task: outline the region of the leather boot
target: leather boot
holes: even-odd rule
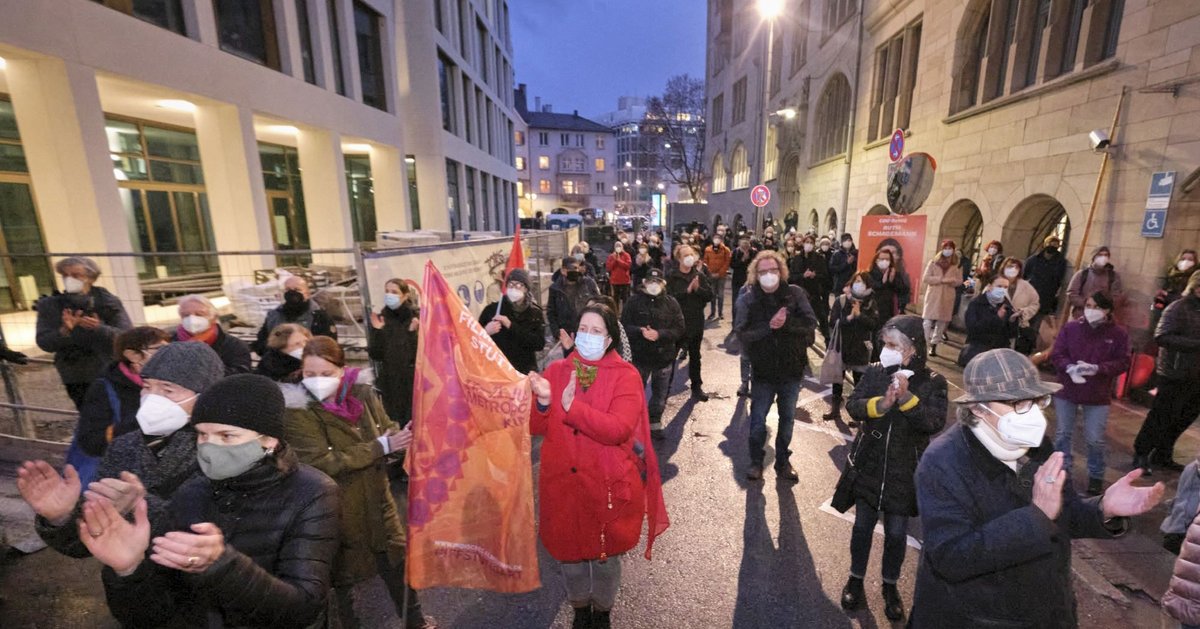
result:
[[[611,629],[610,611],[593,611],[592,616],[592,629]]]
[[[572,629],[593,629],[594,625],[594,613],[590,605],[583,607],[574,607],[574,617],[572,625]]]
[[[862,605],[865,595],[863,580],[859,578],[851,576],[842,590],[841,601],[842,608],[846,610],[852,610],[857,609]]]
[[[831,399],[831,406],[829,411],[822,416],[822,419],[826,421],[832,421],[840,418],[843,401],[843,398],[839,397],[835,397]]]
[[[1144,477],[1152,475],[1152,470],[1150,460],[1148,456],[1135,454],[1131,468],[1132,469],[1142,468]]]
[[[897,588],[895,584],[883,583],[882,592],[885,603],[885,615],[889,620],[896,621],[903,619],[905,614],[903,603]]]

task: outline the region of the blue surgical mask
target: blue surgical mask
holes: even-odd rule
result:
[[[1005,298],[1007,294],[1007,289],[1000,287],[991,288],[987,293],[987,299],[993,304],[1000,304]]]
[[[600,360],[604,353],[606,336],[598,335],[585,332],[577,332],[575,339],[575,345],[578,352],[583,358],[592,361]]]
[[[384,296],[384,303],[387,308],[394,310],[399,308],[403,301],[403,299],[401,295],[393,293],[386,293]]]

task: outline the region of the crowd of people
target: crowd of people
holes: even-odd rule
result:
[[[646,537],[646,556],[668,521],[653,442],[665,438],[663,415],[680,360],[686,360],[692,401],[705,402],[701,344],[707,328],[724,326],[726,291],[731,300],[729,336],[741,350],[741,397],[750,398],[747,480],[760,481],[769,462],[780,481],[800,480],[789,459],[795,412],[804,377],[820,368],[832,390],[826,421],[848,415],[857,431],[831,501],[835,509],[855,509],[848,578],[839,602],[849,611],[860,607],[876,523],[883,522],[882,597],[888,619],[907,615],[898,587],[910,518],[920,517],[924,535],[911,626],[1075,626],[1069,567],[1071,538],[1117,536],[1162,498],[1163,486],[1134,487],[1155,468],[1178,471],[1173,445],[1200,410],[1200,279],[1194,250],[1181,253],[1154,303],[1158,395],[1137,439],[1134,471],[1105,488],[1105,428],[1116,379],[1130,367],[1130,336],[1119,319],[1124,297],[1110,248],[1102,247],[1068,280],[1060,238],[1051,235],[1029,259],[1006,256],[996,240],[975,256],[946,239],[924,269],[921,316],[908,314],[914,288],[895,243],[860,253],[851,234],[751,233],[717,225],[712,234],[651,232],[623,233],[603,259],[584,241],[560,262],[543,305],[529,272],[517,268],[503,277],[502,296],[479,311],[479,324],[533,389],[529,431],[541,438],[539,533],[544,548],[560,563],[576,628],[609,628],[621,577],[621,558]],[[64,290],[38,303],[37,344],[50,354],[80,417],[63,472],[40,460],[19,469],[19,491],[37,515],[36,529],[50,547],[71,557],[94,557],[104,565],[103,584],[113,615],[126,626],[311,626],[326,622],[361,627],[352,594],[355,584],[380,575],[406,627],[436,627],[405,580],[405,513],[397,507],[390,469],[412,442],[412,396],[421,318],[408,280],[387,280],[381,309],[369,314],[368,355],[374,362],[373,378],[348,362],[331,317],[317,306],[303,277],[288,277],[281,298],[249,345],[222,329],[216,305],[199,294],[180,298],[175,329],[132,325],[119,299],[99,285],[96,262],[75,256],[57,263]],[[962,302],[966,339],[956,361],[965,370],[952,426],[946,379],[935,370]],[[1183,564],[1200,555],[1200,520],[1195,512],[1173,518]],[[1075,419],[1080,417],[1087,453],[1086,498],[1070,482]],[[1200,575],[1184,571],[1171,585],[1180,615],[1200,606]],[[1033,359],[1048,328],[1056,333],[1044,353],[1055,378],[1042,378]],[[773,461],[766,458],[770,407],[777,411]],[[1053,319],[1064,284],[1070,315],[1057,327]],[[1052,436],[1043,410],[1053,405],[1057,424]],[[825,365],[809,364],[821,338]],[[1042,605],[1014,607],[1012,602],[1037,596]],[[595,280],[606,269],[608,295]]]

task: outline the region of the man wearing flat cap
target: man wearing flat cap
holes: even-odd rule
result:
[[[1110,486],[1103,496],[1081,500],[1070,482],[1070,470],[1063,469],[1063,456],[1046,437],[1047,423],[1042,411],[1061,385],[1042,381],[1029,359],[1010,349],[996,349],[979,354],[964,369],[965,394],[956,399],[958,422],[930,444],[917,469],[917,497],[925,539],[917,579],[910,626],[914,628],[1008,627],[1071,628],[1078,626],[1070,572],[1071,538],[1112,538],[1123,534],[1128,528],[1126,517],[1145,513],[1161,500],[1164,486],[1133,487],[1143,472],[1138,468]]]

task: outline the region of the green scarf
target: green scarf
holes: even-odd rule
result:
[[[577,380],[581,387],[585,391],[594,383],[597,376],[598,366],[589,366],[582,364],[576,357],[573,361]]]

